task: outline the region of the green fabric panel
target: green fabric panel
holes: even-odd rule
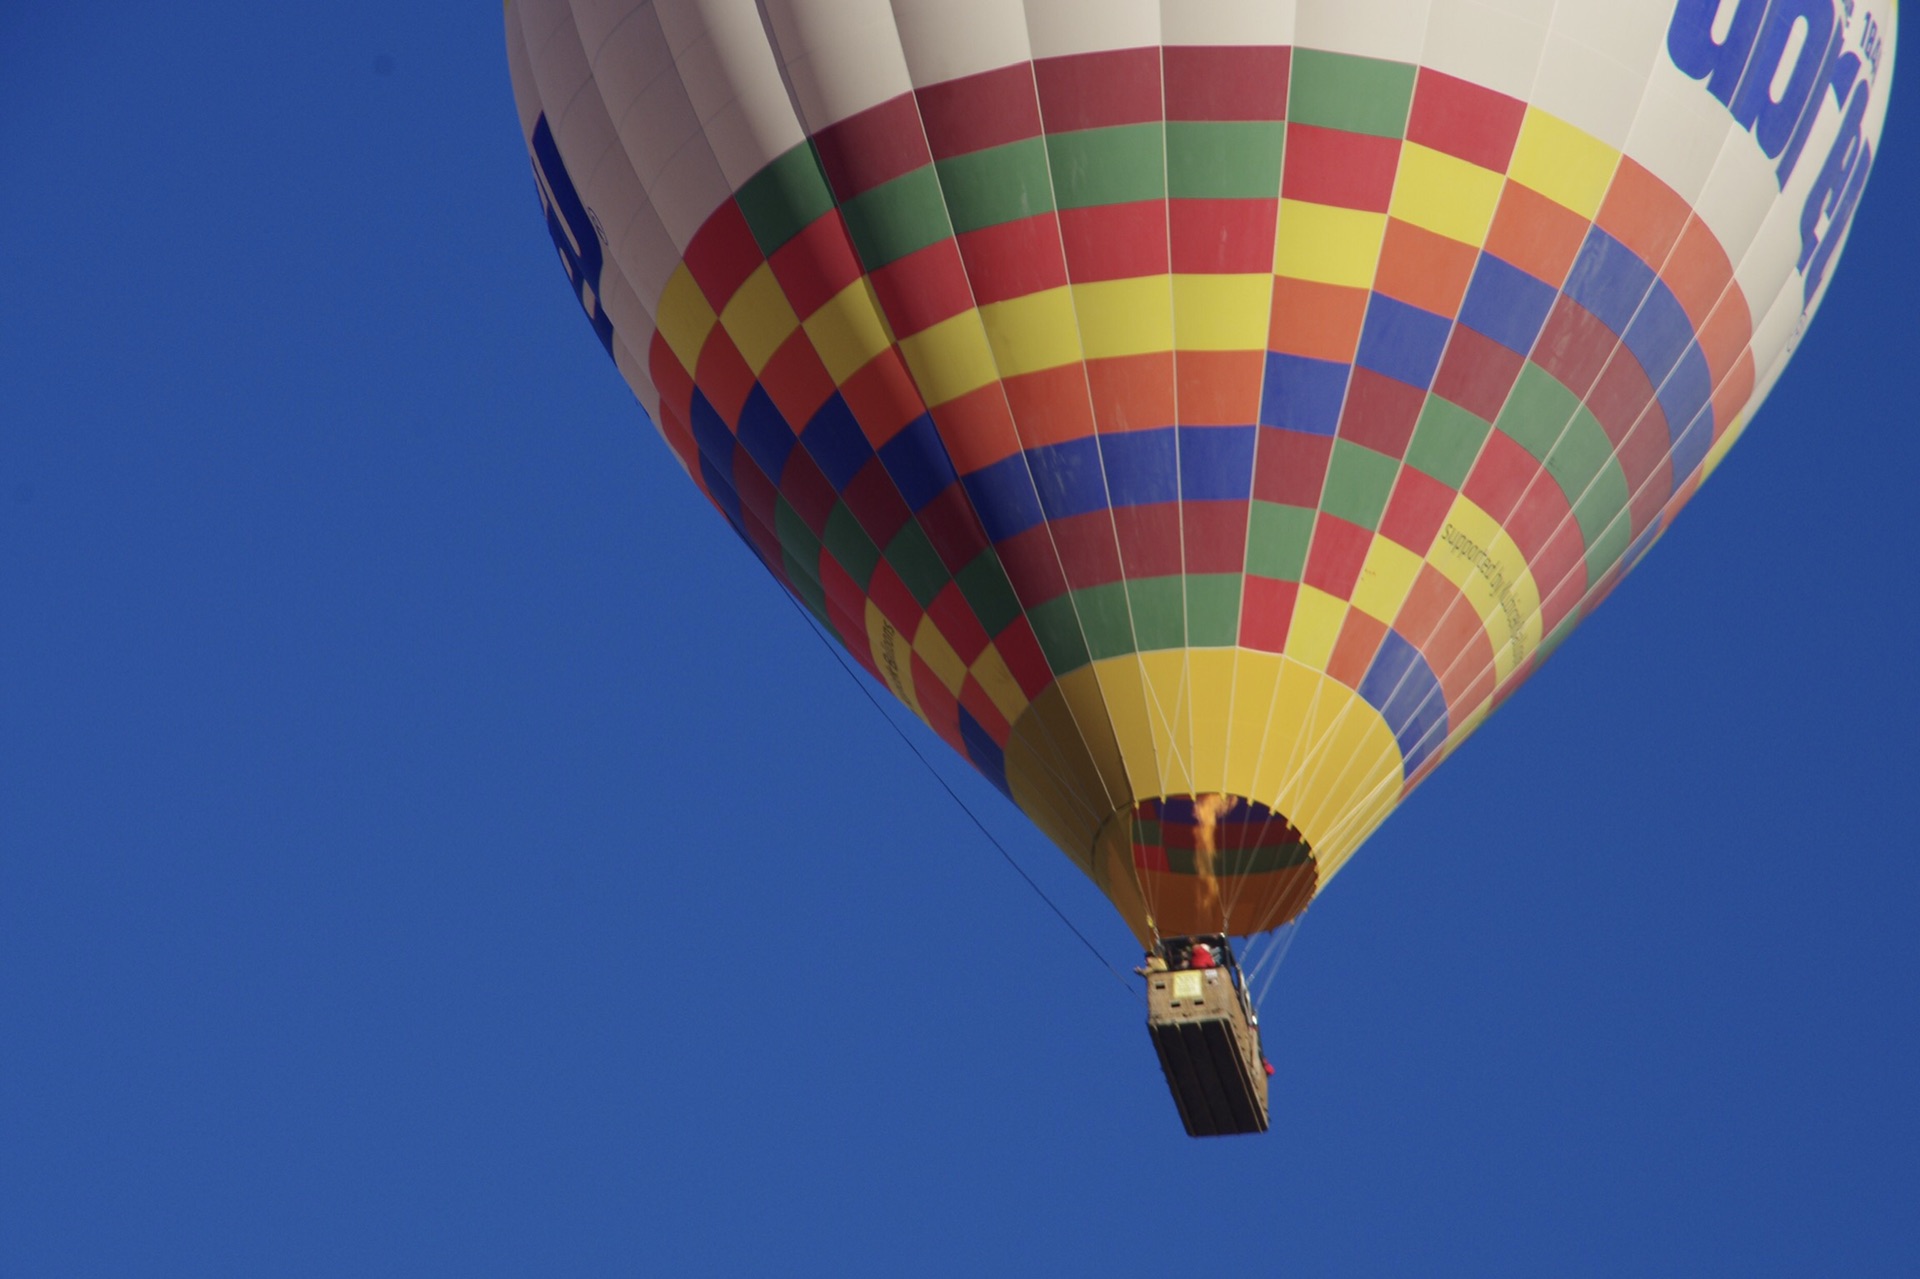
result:
[[[909,522],[898,533],[886,549],[885,558],[898,574],[922,608],[927,607],[952,579],[927,536],[917,523]]]
[[[952,235],[940,183],[931,165],[908,173],[865,192],[843,205],[842,212],[863,265],[871,271]]]
[[[825,531],[824,542],[828,552],[859,586],[866,588],[880,557],[879,550],[844,503],[838,503],[830,514]]]
[[[1130,581],[1125,585],[1133,610],[1133,628],[1139,652],[1156,651],[1183,647],[1187,643],[1185,609],[1184,577],[1171,575]]]
[[[1169,122],[1167,126],[1167,191],[1172,198],[1277,199],[1279,191],[1286,125],[1279,122]]]
[[[1406,456],[1407,462],[1455,491],[1460,489],[1491,427],[1485,420],[1442,398],[1430,395],[1424,405]]]
[[[1160,122],[1073,131],[1049,135],[1046,139],[1056,202],[1061,209],[1161,199],[1166,193],[1163,127]]]
[[[1224,875],[1246,875],[1272,872],[1301,865],[1309,859],[1310,853],[1306,845],[1298,843],[1221,849],[1216,862],[1217,873]]]
[[[1581,401],[1565,386],[1539,366],[1529,363],[1523,366],[1520,376],[1495,422],[1495,426],[1526,449],[1538,462],[1546,463],[1568,425],[1581,410]]]
[[[961,592],[988,636],[997,636],[1021,614],[1021,606],[995,551],[987,550],[978,556],[959,573],[955,579]]]
[[[1115,582],[1071,592],[1085,636],[1090,656],[1095,660],[1137,651],[1125,583]]]
[[[1052,671],[1057,678],[1086,665],[1090,659],[1071,595],[1062,595],[1036,606],[1027,612],[1027,618]]]
[[[940,160],[935,164],[946,204],[956,234],[1053,210],[1053,201],[1045,141],[1037,137]]]
[[[1243,577],[1239,574],[1189,574],[1186,578],[1186,616],[1188,631],[1187,644],[1196,647],[1229,647],[1237,644]]]
[[[1135,843],[1150,846],[1159,844],[1162,837],[1161,824],[1158,819],[1135,818],[1133,822],[1133,838]]]
[[[828,626],[829,632],[833,631],[828,612],[826,594],[816,575],[817,570],[788,550],[783,550],[783,565],[787,579],[793,590],[815,617]]]
[[[1164,848],[1171,873],[1191,876],[1197,873],[1195,849],[1169,846]]]
[[[1298,582],[1302,574],[1316,514],[1312,509],[1255,500],[1250,503],[1246,572],[1270,579]]]
[[[1414,65],[1314,50],[1296,48],[1293,54],[1288,109],[1289,121],[1391,138],[1404,138],[1416,73]]]
[[[1536,667],[1546,661],[1578,626],[1583,618],[1582,611],[1576,608],[1567,615],[1544,639],[1532,656]],[[1589,585],[1598,580],[1589,567]]]
[[[786,552],[798,558],[807,566],[807,576],[818,578],[818,561],[821,543],[790,503],[783,497],[776,497],[774,530],[779,543]]]
[[[1614,457],[1613,443],[1590,410],[1582,406],[1576,412],[1546,461],[1546,468],[1559,483],[1571,505],[1577,505],[1593,480]]]
[[[833,207],[834,200],[810,141],[796,146],[768,164],[744,184],[734,196],[762,252],[768,255]]]
[[[1596,583],[1625,553],[1632,539],[1631,520],[1624,513],[1629,503],[1629,486],[1617,461],[1609,456],[1604,467],[1573,509],[1587,546],[1586,559],[1589,586]]]
[[[1345,440],[1335,440],[1321,501],[1321,509],[1369,530],[1376,530],[1398,475],[1400,463],[1385,455]]]

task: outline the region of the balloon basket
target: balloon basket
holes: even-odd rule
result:
[[[1169,939],[1158,949],[1174,965],[1168,970],[1147,971],[1148,1029],[1187,1134],[1194,1137],[1263,1132],[1268,1129],[1268,1080],[1255,1013],[1224,937]],[[1225,961],[1208,967],[1188,967],[1195,942],[1203,942]]]

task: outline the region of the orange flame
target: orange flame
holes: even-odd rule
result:
[[[1233,796],[1217,793],[1196,795],[1193,805],[1195,820],[1195,870],[1202,883],[1201,911],[1207,915],[1221,915],[1221,905],[1217,870],[1217,836],[1219,819],[1235,802]],[[1226,927],[1222,914],[1221,928]]]

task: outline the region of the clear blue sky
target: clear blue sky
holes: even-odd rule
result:
[[[545,234],[511,104],[497,10],[351,3],[322,6],[7,4],[0,17],[0,980],[0,1275],[582,1274],[1910,1274],[1920,1249],[1915,631],[1916,163],[1912,85],[1898,82],[1877,172],[1819,322],[1756,426],[1662,545],[1556,660],[1393,818],[1309,915],[1265,1006],[1277,1122],[1266,1138],[1194,1143],[1182,1135],[1131,997],[1019,881],[869,706],[655,439],[577,312]],[[1116,966],[1133,960],[1118,918],[997,794],[943,752],[943,772]]]

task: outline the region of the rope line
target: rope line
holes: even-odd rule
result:
[[[803,604],[776,579],[781,594],[801,614],[809,629],[829,651],[837,663],[877,712],[1007,863],[1102,966],[1106,968],[1132,999],[1136,994],[1132,986],[1018,862],[933,764],[922,749],[898,724],[850,664],[837,645],[821,629],[817,619]]]

